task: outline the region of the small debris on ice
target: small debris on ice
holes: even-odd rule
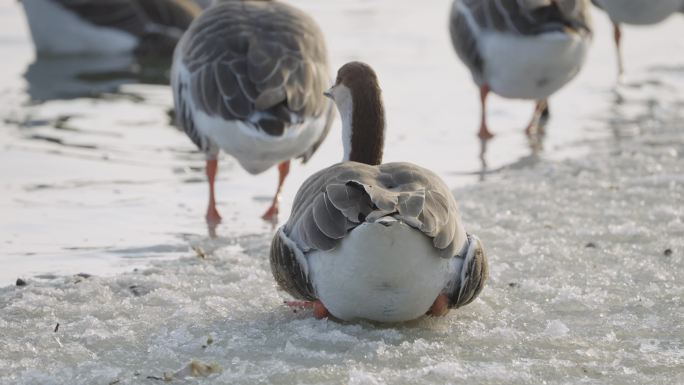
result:
[[[222,370],[219,365],[215,363],[207,364],[193,359],[190,363],[170,376],[171,378],[184,379],[190,377],[207,377],[213,374],[218,373]],[[164,375],[165,379],[169,376],[165,373]]]

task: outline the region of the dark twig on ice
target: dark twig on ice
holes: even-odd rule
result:
[[[61,323],[56,323],[54,330],[54,332],[58,332],[60,324]]]

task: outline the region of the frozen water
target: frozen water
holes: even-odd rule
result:
[[[499,135],[487,149],[488,170],[479,184],[471,183],[480,169],[475,90],[448,45],[444,23],[448,1],[435,1],[435,9],[406,1],[295,2],[318,17],[336,48],[332,56],[336,64],[356,58],[372,61],[383,79],[390,118],[387,160],[413,160],[445,175],[461,205],[468,231],[479,235],[489,251],[491,274],[488,286],[474,303],[443,318],[389,326],[314,320],[308,312],[286,309],[271,277],[267,256],[272,230],[255,220],[265,202],[255,200],[252,191],[271,192],[274,173],[250,179],[229,161],[222,162],[221,203],[227,222],[216,240],[207,239],[200,221],[206,192],[202,179],[201,160],[183,136],[162,124],[169,101],[167,87],[131,85],[114,89],[104,98],[24,104],[20,75],[30,61],[30,48],[21,29],[8,28],[19,17],[15,4],[0,4],[1,43],[14,53],[3,60],[2,128],[0,160],[0,260],[4,284],[24,276],[28,285],[0,287],[0,384],[156,384],[172,377],[172,383],[272,384],[570,384],[684,384],[684,96],[684,56],[684,41],[665,38],[682,33],[681,18],[650,29],[626,30],[628,81],[613,89],[614,69],[607,22],[599,17],[594,50],[583,76],[552,100],[553,117],[541,150],[534,142],[531,151],[520,132],[530,110],[519,103],[494,101],[492,126]],[[288,202],[304,176],[341,156],[338,127],[310,165],[296,169],[283,201]],[[366,36],[363,47],[347,28]],[[431,84],[414,73],[427,70]]]
[[[135,384],[175,373],[194,359],[219,367],[219,372],[193,381],[238,384],[297,384],[481,383],[524,384],[528,383],[671,384],[684,382],[684,223],[684,134],[680,109],[683,103],[676,90],[657,89],[662,98],[645,105],[639,96],[652,91],[646,86],[619,92],[623,100],[610,112],[639,127],[637,134],[615,127],[615,137],[589,143],[587,156],[580,159],[545,161],[520,169],[511,169],[491,180],[455,190],[470,231],[480,235],[490,250],[491,279],[487,288],[476,302],[442,319],[426,319],[403,325],[347,324],[314,320],[309,313],[288,311],[271,278],[267,258],[270,233],[240,238],[230,245],[198,240],[206,255],[154,263],[148,268],[107,278],[74,276],[29,280],[27,286],[0,288],[0,328],[3,332],[0,362],[5,383],[26,384],[120,383]]]

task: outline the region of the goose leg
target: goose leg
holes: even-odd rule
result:
[[[316,319],[322,319],[330,316],[330,313],[320,300],[314,301],[285,301],[286,305],[292,308],[299,309],[309,309],[309,308],[313,309],[313,314]]]
[[[528,136],[538,132],[540,128],[540,123],[542,119],[543,113],[547,110],[548,102],[547,100],[538,100],[535,108],[534,113],[530,122],[525,131]]]
[[[206,220],[207,224],[211,226],[215,226],[220,223],[222,219],[216,208],[215,199],[215,179],[217,171],[218,165],[218,159],[206,160],[206,174],[208,179],[209,185],[209,201],[207,210],[206,215]]]
[[[264,220],[273,221],[276,219],[278,214],[280,197],[283,184],[286,178],[289,173],[290,165],[290,160],[288,160],[279,164],[278,168],[279,174],[279,180],[277,190],[272,202],[272,204],[266,212],[262,217]]]
[[[438,317],[445,316],[449,311],[448,305],[449,301],[447,294],[441,293],[436,299],[431,307],[427,313],[427,315]]]
[[[622,34],[620,24],[616,22],[613,22],[614,32],[614,38],[616,46],[617,53],[618,71],[618,78],[621,79],[624,73],[623,59],[621,42],[622,38]]]
[[[486,100],[487,96],[490,91],[489,87],[486,85],[480,86],[481,115],[481,122],[480,129],[478,135],[480,139],[485,140],[491,139],[494,136],[488,129],[486,121]]]

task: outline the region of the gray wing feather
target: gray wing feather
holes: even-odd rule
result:
[[[489,272],[487,257],[484,249],[479,239],[474,239],[470,247],[473,252],[472,258],[466,256],[465,260],[465,264],[463,268],[463,276],[456,281],[449,295],[449,308],[456,308],[464,306],[473,301],[480,293],[483,289],[488,278]]]
[[[322,33],[316,24],[309,16],[293,7],[274,1],[229,1],[219,3],[205,11],[192,25],[178,47],[180,58],[192,75],[190,87],[195,106],[210,116],[216,116],[228,120],[242,120],[251,122],[254,126],[271,135],[281,136],[289,124],[300,122],[309,117],[319,117],[329,112],[330,104],[323,94],[330,80],[329,75],[327,53]],[[307,159],[313,151],[301,155]]]
[[[191,140],[200,150],[214,158],[218,152],[205,136],[201,135],[194,123],[192,116],[192,110],[189,104],[191,98],[189,95],[190,91],[190,86],[186,80],[182,78],[180,72],[175,70],[171,72],[174,74],[172,81],[172,85],[175,109],[175,122],[176,126],[181,128]]]
[[[466,3],[456,0],[453,5],[449,23],[451,40],[459,58],[464,62],[471,72],[476,83],[481,85],[483,82],[484,63],[478,47],[477,37],[480,27],[471,15]]]
[[[483,81],[484,64],[478,44],[478,38],[483,31],[495,31],[509,34],[524,35],[534,35],[550,32],[571,29],[590,34],[590,17],[586,0],[454,0],[449,22],[451,39],[454,47],[459,57],[466,65],[473,75],[475,82],[481,85]]]
[[[455,0],[452,10],[451,23],[469,23],[474,24],[480,29],[488,31],[496,31],[510,34],[527,35],[535,35],[555,31],[563,31],[568,28],[575,29],[589,30],[590,19],[587,0]]]
[[[331,203],[344,217],[347,221],[357,224],[363,222],[366,217],[373,211],[373,204],[369,196],[362,193],[362,188],[355,183],[351,181],[344,184],[330,184],[326,186],[326,190],[327,196]]]
[[[297,251],[293,249],[291,245],[283,239],[280,232],[277,232],[272,242],[270,256],[270,263],[273,275],[278,285],[295,298],[305,300],[315,300],[314,290],[311,282],[296,257]]]
[[[384,216],[390,215],[419,230],[432,239],[434,245],[444,257],[453,257],[465,241],[465,234],[454,198],[440,178],[430,171],[408,163],[392,163],[375,166],[352,162],[347,162],[332,166],[315,174],[304,183],[296,195],[291,216],[283,228],[284,233],[295,242],[302,252],[333,249],[346,233],[365,221],[371,222]]]

